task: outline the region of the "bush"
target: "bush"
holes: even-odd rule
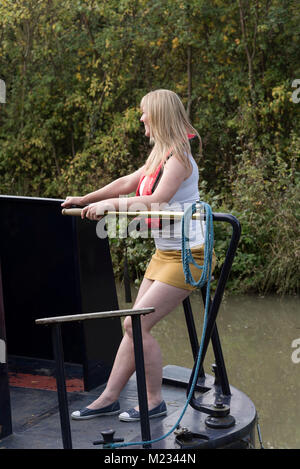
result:
[[[242,235],[241,240],[233,268],[235,279],[233,287],[240,291],[276,292],[282,294],[288,294],[299,293],[300,255],[299,207],[300,185],[299,159],[300,149],[300,138],[292,134],[287,160],[281,157],[274,151],[269,150],[262,153],[253,142],[249,143],[241,154],[237,172],[232,181],[232,198],[229,202],[228,210],[237,216],[242,226]]]

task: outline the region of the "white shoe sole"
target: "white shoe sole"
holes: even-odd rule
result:
[[[119,415],[119,419],[120,421],[129,422],[140,421],[140,418],[132,418],[128,416],[129,417],[125,416],[128,415],[127,412]],[[149,419],[155,418],[167,415],[167,412],[162,412],[162,413],[151,415],[150,414]],[[127,415],[122,415],[125,414]]]
[[[105,416],[111,416],[116,415],[120,413],[120,410],[116,411],[99,413],[99,414],[90,415],[86,416],[74,415],[74,413],[71,414],[71,418],[74,420],[86,420],[95,418]]]

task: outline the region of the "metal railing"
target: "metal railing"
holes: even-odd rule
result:
[[[64,365],[63,347],[61,331],[61,324],[72,321],[82,321],[96,319],[131,316],[132,320],[132,324],[137,386],[142,440],[147,441],[151,440],[150,427],[149,422],[144,360],[141,323],[141,316],[154,312],[154,307],[148,308],[119,310],[103,312],[85,313],[73,315],[42,318],[35,321],[36,324],[50,326],[52,329],[52,340],[54,356],[56,368],[56,377],[61,429],[64,449],[72,449],[72,442],[66,385]],[[152,446],[144,444],[145,449]]]

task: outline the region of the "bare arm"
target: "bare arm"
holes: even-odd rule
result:
[[[137,196],[126,198],[109,198],[102,202],[93,204],[89,207],[84,208],[82,212],[82,219],[86,216],[89,218],[94,219],[100,218],[103,213],[108,210],[112,211],[117,210],[150,210],[154,204],[157,206],[169,202],[175,194],[184,180],[189,176],[189,172],[177,158],[170,158],[166,164],[160,181],[154,193],[150,195],[142,196]]]
[[[144,167],[142,167],[135,172],[120,178],[116,180],[100,189],[97,190],[82,197],[67,197],[65,201],[61,204],[63,208],[67,208],[73,205],[80,205],[82,206],[97,202],[108,199],[113,198],[119,197],[121,195],[127,195],[135,191],[136,189]]]

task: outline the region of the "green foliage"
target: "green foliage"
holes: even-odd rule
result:
[[[232,190],[231,211],[236,214],[242,225],[242,236],[241,241],[233,269],[239,284],[235,286],[245,291],[257,291],[262,292],[275,291],[280,294],[299,292],[300,265],[300,233],[299,224],[300,174],[299,169],[300,147],[300,137],[291,133],[291,142],[286,161],[277,151],[266,151],[262,153],[253,142],[248,142],[247,148],[240,155],[241,159],[238,170],[232,182]]]
[[[222,0],[111,0],[107,2],[99,0],[2,0],[0,6],[0,78],[5,80],[7,87],[7,104],[0,109],[0,193],[19,195],[55,197],[84,194],[140,167],[146,158],[149,148],[139,122],[139,103],[142,96],[153,88],[170,88],[181,96],[194,125],[203,138],[203,157],[195,153],[201,176],[201,197],[211,203],[215,211],[233,211],[242,223],[243,235],[231,278],[231,289],[243,291],[276,291],[282,293],[299,291],[298,249],[299,151],[299,105],[292,101],[292,80],[300,77],[299,60],[299,27],[300,13],[295,0],[275,0],[226,2]],[[140,278],[153,246],[149,240],[130,240],[127,244],[132,278]],[[228,232],[216,226],[216,249],[219,254],[217,273],[220,268],[228,240]],[[111,244],[116,272],[122,271],[123,243],[112,239]]]
[[[144,152],[139,151],[140,149],[138,145],[139,139],[136,135],[139,128],[139,118],[140,114],[138,110],[134,108],[128,108],[122,115],[115,113],[111,132],[107,134],[103,133],[94,138],[91,144],[76,154],[74,158],[69,157],[69,164],[65,168],[61,170],[60,175],[54,180],[49,182],[45,191],[46,196],[59,196],[64,197],[66,193],[76,195],[93,191],[97,188],[111,182],[112,178],[117,178],[134,171],[144,164]]]

